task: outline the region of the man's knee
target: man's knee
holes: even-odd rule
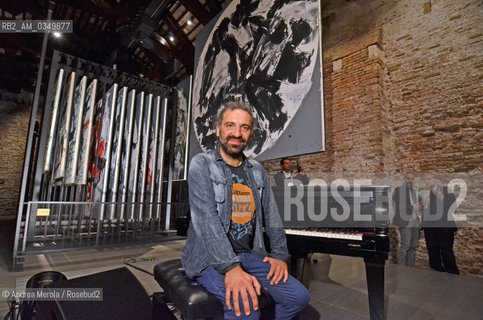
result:
[[[304,286],[303,289],[302,294],[300,294],[299,301],[300,305],[304,307],[308,305],[310,300],[310,293],[308,291]]]
[[[295,299],[293,303],[295,306],[299,306],[300,308],[299,310],[303,309],[303,308],[309,304],[310,298],[310,294],[306,288],[302,285],[300,285],[300,287],[297,291],[295,297]]]
[[[229,310],[225,309],[224,316],[225,319],[233,319],[252,320],[258,320],[260,317],[260,310],[256,310],[256,311],[252,308],[249,315],[247,316],[244,311],[245,310],[241,308],[241,313],[240,317],[237,317],[232,307],[232,310]]]

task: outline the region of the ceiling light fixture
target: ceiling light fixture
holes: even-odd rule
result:
[[[172,42],[174,42],[175,38],[173,36],[169,36],[169,40]]]
[[[190,25],[188,26],[192,25],[192,23],[191,19],[189,19],[186,21],[187,25]]]

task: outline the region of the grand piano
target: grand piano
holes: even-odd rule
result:
[[[389,186],[299,186],[285,187],[285,188],[273,188],[274,194],[284,226],[289,252],[292,256],[291,271],[293,275],[297,275],[298,259],[306,259],[310,253],[322,253],[358,257],[363,258],[365,264],[370,312],[370,319],[384,319],[384,272],[385,262],[388,258],[389,248],[388,230],[389,226]]]
[[[370,313],[370,320],[384,319],[384,268],[389,252],[389,239],[388,235],[389,221],[389,186],[383,186],[302,186],[286,187],[286,188],[273,188],[275,198],[284,226],[289,251],[292,257],[291,264],[292,275],[297,275],[298,259],[305,259],[312,253],[324,253],[364,258],[365,264]],[[176,222],[178,234],[186,236],[190,218],[178,216]]]

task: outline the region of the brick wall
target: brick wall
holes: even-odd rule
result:
[[[480,245],[483,240],[482,221],[481,173],[483,160],[482,127],[482,102],[483,36],[481,30],[481,1],[461,1],[443,0],[422,2],[414,0],[402,1],[371,1],[353,0],[349,2],[332,0],[323,2],[324,87],[326,126],[326,152],[298,156],[299,163],[305,167],[311,178],[325,178],[328,182],[335,172],[362,176],[372,173],[380,173],[390,178],[392,186],[396,184],[404,171],[447,173],[468,173],[464,176],[474,183],[468,189],[468,196],[458,211],[466,213],[471,227],[459,228],[454,248],[462,274],[483,277],[483,256]],[[429,267],[426,247],[422,236],[416,259],[416,266]],[[399,243],[397,230],[391,230],[391,261],[396,261],[395,253]],[[263,162],[270,175],[279,171],[279,159]]]
[[[8,96],[2,95],[2,99],[0,99],[0,179],[4,180],[5,184],[0,184],[0,217],[8,217],[12,218],[16,217],[18,208],[19,192],[22,176],[23,162],[28,130],[30,116],[31,100],[31,95],[23,96],[21,95],[14,98]]]

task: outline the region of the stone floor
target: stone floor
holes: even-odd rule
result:
[[[412,320],[435,319],[483,319],[483,306],[481,302],[483,295],[483,280],[409,267],[404,267],[386,263],[385,286],[386,319],[408,319]],[[27,281],[32,275],[45,270],[56,270],[64,273],[68,279],[125,266],[137,277],[149,295],[162,290],[151,275],[155,264],[165,260],[179,258],[184,244],[183,239],[154,245],[139,245],[82,250],[45,254],[27,255],[23,271],[17,272],[9,271],[8,261],[3,254],[0,263],[0,288],[24,288]],[[364,265],[362,259],[332,255],[314,254],[305,266],[303,282],[308,288],[311,294],[310,307],[303,311],[302,319],[369,319],[369,312]],[[2,300],[0,304],[0,317],[4,316],[8,310],[6,301]]]

